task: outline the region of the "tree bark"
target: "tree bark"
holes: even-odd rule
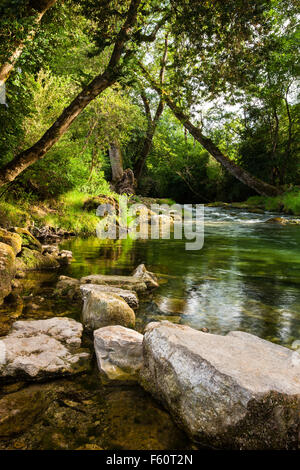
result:
[[[143,64],[140,64],[141,69],[151,85],[162,97],[177,118],[197,141],[209,152],[211,156],[223,166],[227,171],[244,184],[253,189],[260,195],[273,197],[282,193],[282,191],[278,188],[262,181],[249,173],[227,157],[209,138],[205,137],[199,129],[191,123],[188,116],[184,113],[164,90],[152,78]]]
[[[88,86],[84,88],[72,102],[62,113],[56,121],[34,145],[28,149],[22,152],[4,167],[0,171],[0,187],[9,182],[14,180],[17,176],[33,163],[43,158],[46,154],[60,138],[69,128],[72,123],[88,104],[117,80],[121,73],[118,67],[126,43],[129,39],[132,33],[132,28],[136,22],[138,9],[142,0],[131,0],[131,2],[126,19],[118,34],[109,63],[104,73],[97,76]]]
[[[14,68],[16,63],[23,51],[27,42],[32,40],[36,33],[39,24],[46,11],[55,4],[57,0],[42,0],[44,1],[31,0],[29,7],[28,13],[28,17],[36,15],[34,22],[35,22],[35,27],[29,32],[27,36],[23,41],[21,39],[15,47],[15,49],[5,63],[0,66],[0,86],[8,80],[9,75]]]
[[[112,173],[112,183],[116,183],[117,182],[122,178],[124,170],[123,169],[123,162],[121,150],[119,143],[116,141],[111,143],[109,150],[109,154]]]

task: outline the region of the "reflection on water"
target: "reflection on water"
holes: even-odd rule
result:
[[[85,275],[94,273],[117,274],[129,274],[139,263],[145,263],[150,270],[160,274],[160,286],[148,303],[142,303],[138,315],[140,328],[149,321],[168,317],[172,321],[189,325],[199,329],[205,327],[212,332],[224,334],[231,330],[243,330],[282,344],[290,345],[300,334],[300,230],[298,225],[284,226],[262,223],[272,215],[252,214],[233,209],[205,208],[205,241],[203,249],[199,251],[185,251],[185,240],[134,240],[101,241],[96,238],[84,240],[79,239],[65,242],[64,247],[73,251],[75,259],[64,273],[78,278]]]

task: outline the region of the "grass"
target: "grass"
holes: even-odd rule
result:
[[[282,195],[275,197],[270,197],[254,196],[249,198],[246,202],[249,206],[253,206],[261,208],[269,211],[282,212],[288,214],[296,215],[300,215],[300,189],[295,188],[292,190],[287,192]]]
[[[96,216],[95,210],[88,211],[84,209],[84,204],[86,200],[93,197],[93,194],[84,193],[77,190],[73,190],[62,195],[55,199],[44,201],[39,201],[35,198],[27,195],[18,199],[8,194],[6,200],[0,200],[0,226],[8,228],[13,226],[24,227],[28,228],[33,225],[39,227],[47,225],[52,227],[74,232],[78,235],[86,236],[95,234],[97,224],[99,223],[99,217]],[[155,199],[154,201],[160,204],[173,205],[174,201],[170,199]],[[111,191],[108,196],[118,197],[119,196]],[[135,199],[144,200],[136,196]]]
[[[0,201],[0,225],[4,227],[15,226],[23,227],[29,225],[31,218],[30,214],[28,212],[27,208],[20,204],[15,202]]]
[[[26,200],[14,200],[0,201],[0,225],[4,227],[18,226],[21,227],[28,227],[34,224],[38,227],[48,225],[52,227],[74,232],[79,235],[86,235],[95,234],[96,226],[99,220],[94,211],[88,212],[83,209],[83,204],[91,195],[76,191],[70,191],[61,196],[56,200],[48,201],[41,203],[36,202],[32,203]]]

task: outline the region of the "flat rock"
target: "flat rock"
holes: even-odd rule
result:
[[[138,292],[146,291],[147,289],[145,282],[138,277],[130,276],[106,275],[96,274],[98,275],[91,275],[81,278],[80,283],[83,284],[87,284],[106,285],[116,287],[123,289],[127,289],[132,290]]]
[[[166,406],[177,421],[194,440],[213,447],[241,449],[296,449],[299,445],[300,375],[300,357],[298,353],[243,332],[232,332],[226,336],[222,336],[199,332],[187,326],[172,324],[164,320],[162,323],[150,323],[143,338],[144,363],[141,375],[141,384]]]
[[[84,298],[86,294],[91,291],[109,293],[117,294],[119,296],[133,309],[137,309],[139,305],[139,303],[138,298],[136,292],[111,286],[104,285],[86,284],[80,287],[83,296]]]
[[[143,335],[131,329],[120,326],[108,326],[94,331],[94,344],[97,361],[100,373],[104,374],[109,380],[133,380],[137,379],[143,362],[143,353],[142,349]]]
[[[82,314],[82,320],[87,329],[94,330],[106,326],[115,325],[119,325],[127,327],[134,327],[135,323],[135,316],[134,312],[124,300],[119,296],[117,294],[91,290],[85,293]]]
[[[16,379],[39,380],[63,375],[67,375],[81,372],[87,369],[89,356],[88,353],[80,349],[83,328],[81,324],[72,319],[66,318],[54,318],[44,320],[36,320],[18,321],[13,324],[11,331],[7,336],[0,338],[0,379]]]
[[[45,386],[44,388],[40,385],[32,385],[32,386],[16,392],[7,395],[0,399],[0,437],[7,437],[12,435],[16,435],[24,431],[30,427],[49,405],[51,398],[45,391]]]

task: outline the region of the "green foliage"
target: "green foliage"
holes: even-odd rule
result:
[[[133,168],[144,142],[147,125],[139,92],[142,87],[154,109],[160,99],[148,86],[139,72],[137,61],[142,58],[158,81],[165,36],[168,31],[169,47],[164,87],[191,116],[192,120],[214,141],[227,156],[255,175],[275,185],[300,185],[300,160],[297,136],[299,129],[299,108],[296,95],[298,58],[296,20],[296,2],[285,0],[258,1],[242,0],[210,0],[203,2],[192,0],[148,0],[142,3],[133,36],[120,63],[122,74],[120,81],[97,98],[82,112],[69,129],[44,158],[27,169],[8,190],[14,201],[19,197],[26,204],[57,200],[63,206],[70,205],[70,213],[48,214],[48,222],[88,233],[94,221],[80,210],[84,195],[109,194],[110,164],[107,150],[114,139],[120,143],[124,158],[124,166]],[[46,13],[33,41],[28,41],[15,69],[7,82],[7,106],[0,106],[0,164],[4,165],[20,152],[35,143],[54,122],[83,86],[105,69],[114,42],[130,1],[68,0],[57,4]],[[156,131],[151,152],[146,163],[145,175],[139,183],[139,189],[145,195],[172,198],[178,202],[246,199],[253,192],[229,175],[187,133],[166,108]],[[4,61],[20,39],[25,39],[33,25],[34,15],[28,15],[28,0],[5,1],[0,6],[0,60]],[[281,204],[288,211],[297,211],[297,197],[287,193],[282,200],[268,201],[269,206]],[[3,214],[16,222],[25,215],[15,210],[14,203],[8,200],[3,205]],[[160,23],[161,28],[152,43],[151,34]]]
[[[266,209],[265,210],[282,212],[295,215],[300,215],[300,189],[295,188],[293,190],[286,192],[281,196],[273,198],[268,198],[257,196],[250,197],[246,202],[247,204],[259,207]]]

